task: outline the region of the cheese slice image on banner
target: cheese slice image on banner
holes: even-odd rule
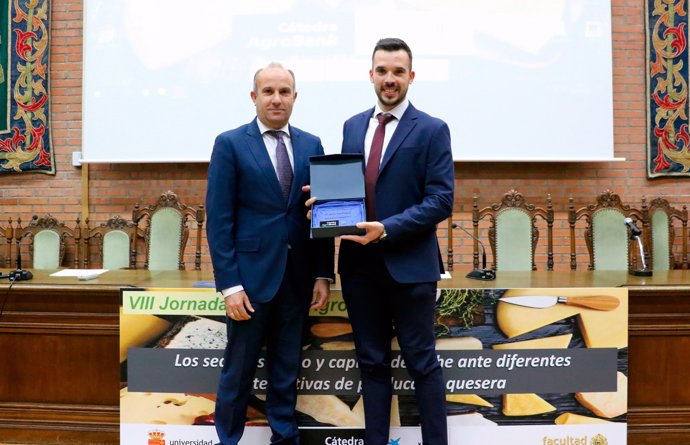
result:
[[[215,402],[207,398],[188,394],[172,393],[130,392],[124,387],[120,392],[121,422],[126,423],[133,423],[167,425],[193,425],[197,417],[209,415],[215,411]]]
[[[600,417],[611,418],[617,417],[627,412],[627,401],[628,379],[623,373],[617,371],[617,391],[613,392],[579,392],[575,394],[575,399],[585,407]]]
[[[493,404],[480,397],[476,395],[470,394],[446,394],[446,401],[454,403],[468,404],[487,407],[493,407]]]
[[[619,296],[621,303],[618,308],[612,311],[606,312],[591,310],[585,310],[581,311],[578,318],[578,322],[587,347],[592,348],[616,348],[620,349],[628,346],[628,300],[627,296]]]
[[[555,424],[560,425],[588,424],[610,424],[614,422],[594,417],[585,416],[573,413],[564,413],[555,418]]]
[[[296,410],[312,417],[319,422],[340,427],[356,427],[360,425],[360,421],[357,415],[352,412],[349,406],[335,395],[313,395],[299,394],[297,398]],[[265,400],[265,396],[262,395],[258,397]]]
[[[505,416],[525,416],[536,415],[556,411],[556,407],[547,402],[542,398],[535,394],[505,394],[502,396],[503,402],[503,407],[502,411]]]

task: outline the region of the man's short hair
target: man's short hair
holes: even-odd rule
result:
[[[410,48],[402,39],[396,38],[384,38],[379,40],[376,44],[374,49],[372,53],[372,62],[376,52],[380,50],[390,52],[394,52],[400,50],[404,50],[408,54],[410,61],[410,69],[412,64],[412,53]]]
[[[266,67],[258,69],[255,73],[253,79],[253,91],[257,94],[257,85],[256,81],[258,74],[262,71],[267,68],[281,68],[287,70],[290,74],[292,78],[293,82],[293,92],[296,91],[296,85],[294,72],[291,70],[286,68],[281,64],[277,62],[270,62]]]

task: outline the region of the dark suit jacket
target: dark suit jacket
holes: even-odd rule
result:
[[[288,264],[288,246],[290,246],[293,272],[302,290],[310,295],[316,277],[333,278],[333,240],[309,240],[309,221],[306,217],[307,209],[304,204],[308,196],[300,190],[302,186],[309,184],[309,156],[324,154],[319,137],[289,126],[294,162],[294,178],[287,206],[281,192],[278,180],[255,119],[250,123],[221,134],[216,138],[209,167],[206,202],[207,210],[207,237],[213,265],[217,291],[242,284],[251,302],[267,302],[276,294]]]
[[[410,104],[401,119],[384,153],[376,186],[376,219],[384,224],[389,239],[381,243],[386,266],[392,277],[400,283],[415,283],[437,281],[440,277],[439,248],[436,236],[436,225],[450,216],[452,212],[454,185],[454,170],[451,150],[449,129],[446,123],[416,109]],[[374,109],[372,108],[349,119],[344,124],[342,153],[363,153],[366,131]],[[339,257],[339,273],[346,274],[358,263],[365,250],[355,243],[343,241],[340,246]]]

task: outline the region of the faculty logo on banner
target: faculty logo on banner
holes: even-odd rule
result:
[[[608,442],[606,438],[600,434],[596,434],[591,440],[590,445],[608,445]]]

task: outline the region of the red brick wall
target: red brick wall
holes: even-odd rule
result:
[[[626,158],[626,162],[596,163],[500,163],[488,165],[473,163],[461,163],[456,165],[455,219],[467,229],[471,230],[472,194],[480,195],[480,206],[500,201],[501,197],[512,188],[520,192],[533,204],[545,204],[547,193],[552,195],[555,213],[554,246],[556,269],[569,269],[570,238],[567,219],[568,197],[573,197],[576,209],[595,201],[596,195],[609,188],[619,195],[624,203],[638,206],[644,194],[649,200],[658,196],[665,197],[674,206],[690,205],[690,178],[660,179],[646,179],[646,122],[644,1],[612,0],[614,123],[615,157]],[[461,268],[468,268],[472,261],[472,243],[459,231],[454,236],[454,251]],[[588,261],[586,248],[582,240],[577,239],[578,269],[585,269]],[[545,268],[545,257],[543,253],[539,269]],[[545,244],[541,243],[537,252],[545,252]],[[577,231],[579,239],[583,232]],[[677,239],[678,250],[681,242]]]
[[[638,204],[643,194],[649,197],[664,196],[674,205],[690,204],[690,179],[646,179],[646,173],[644,1],[612,0],[613,30],[613,67],[615,156],[625,158],[626,162],[606,163],[461,163],[456,165],[456,187],[455,220],[467,228],[471,228],[471,204],[473,194],[480,194],[480,205],[496,202],[510,189],[515,189],[536,204],[544,202],[547,193],[552,194],[556,217],[555,249],[556,269],[567,269],[569,265],[569,237],[567,222],[568,197],[572,196],[577,207],[594,201],[596,195],[608,188],[618,193],[625,203]],[[55,176],[39,174],[7,174],[0,176],[1,189],[2,222],[19,217],[26,222],[35,214],[42,215],[50,213],[70,224],[83,212],[82,206],[88,202],[88,214],[92,225],[115,215],[130,217],[134,203],[152,203],[161,192],[174,190],[184,203],[196,206],[204,201],[206,164],[90,165],[87,187],[83,183],[86,171],[71,165],[72,153],[81,150],[81,106],[82,52],[81,47],[83,6],[81,0],[52,0],[50,78],[52,137],[58,172]],[[469,269],[471,262],[471,241],[457,230],[453,242],[457,270]],[[578,268],[586,267],[585,246],[578,241]],[[540,268],[544,268],[543,255],[539,255]],[[81,194],[88,188],[88,201]],[[208,268],[207,248],[203,259]],[[114,126],[113,131],[125,130]],[[441,244],[446,245],[445,233]]]

